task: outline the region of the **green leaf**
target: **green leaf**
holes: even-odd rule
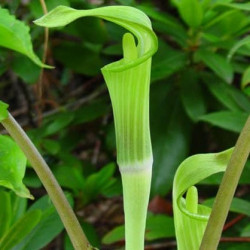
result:
[[[180,86],[182,103],[185,110],[188,115],[193,121],[197,121],[199,116],[203,115],[206,111],[206,107],[201,87],[199,83],[199,80],[196,72],[191,70],[188,70],[181,73]]]
[[[196,54],[205,64],[221,78],[226,82],[229,83],[231,83],[233,79],[233,69],[230,63],[228,63],[226,59],[220,55],[219,54],[215,54],[214,52],[206,50],[198,50]]]
[[[173,237],[175,236],[174,223],[173,218],[170,217],[165,215],[157,215],[149,214],[147,218],[146,225],[146,229],[145,238],[147,241],[151,241],[159,239]],[[102,243],[105,244],[111,244],[119,241],[124,240],[125,229],[123,225],[116,227],[110,231],[107,234],[106,233],[102,239]]]
[[[174,174],[178,166],[187,156],[189,149],[189,144],[191,129],[191,123],[182,107],[177,88],[176,90],[171,83],[173,79],[169,79],[169,81],[162,83],[156,83],[151,86],[151,96],[150,94],[151,102],[150,113],[151,121],[150,125],[151,129],[154,159],[153,170],[151,194],[152,195],[158,194],[165,195],[171,190]]]
[[[248,97],[241,91],[232,85],[230,85],[211,75],[205,74],[202,78],[209,90],[216,99],[226,107],[231,110],[234,111],[243,111],[250,112],[250,101]]]
[[[29,27],[27,26],[22,22],[18,20],[8,12],[9,11],[0,7],[0,32],[1,36],[0,41],[0,46],[2,46],[18,52],[25,55],[29,58],[36,64],[41,67],[51,68],[51,67],[44,64],[43,64],[33,51],[30,34],[29,33]]]
[[[85,17],[84,19],[80,19],[75,21],[64,28],[63,31],[65,33],[83,40],[86,47],[87,49],[87,46],[100,45],[106,44],[108,36],[108,35],[112,37],[112,35],[107,33],[107,25],[103,23],[103,21],[99,19],[92,17]]]
[[[164,33],[168,34],[172,37],[170,38],[173,39],[183,47],[186,45],[186,42],[188,38],[187,36],[187,32],[183,26],[179,23],[178,19],[177,19],[172,16],[166,14],[166,12],[160,12],[158,9],[156,10],[152,7],[145,6],[141,3],[140,5],[136,5],[136,8],[138,8],[147,14],[153,21],[153,26],[155,30]]]
[[[60,185],[63,187],[69,188],[76,192],[80,190],[81,190],[84,185],[84,179],[82,175],[82,170],[81,172],[79,168],[74,167],[74,165],[70,166],[62,166],[60,165],[54,172],[55,175]]]
[[[233,56],[236,52],[237,50],[243,46],[248,44],[249,46],[250,42],[250,36],[247,36],[242,39],[236,42],[236,43],[231,49],[229,52],[227,58],[228,56],[228,60],[231,60]]]
[[[91,175],[87,178],[83,187],[83,192],[84,196],[86,196],[87,201],[90,199],[95,199],[97,195],[101,194],[102,190],[104,190],[110,184],[110,180],[115,170],[115,164],[113,163],[111,163],[105,166],[99,171],[98,172]]]
[[[159,239],[173,237],[175,236],[174,223],[173,218],[165,215],[149,215],[147,219],[146,226],[146,233],[145,238],[147,241],[151,241]]]
[[[246,88],[246,86],[250,84],[250,66],[244,71],[241,82],[241,87],[242,89]]]
[[[175,50],[172,48],[166,45],[165,41],[160,40],[159,43],[159,48],[153,59],[152,68],[152,74],[151,81],[153,82],[166,78],[184,68],[186,64],[187,58],[185,53]]]
[[[49,153],[53,155],[55,155],[59,152],[61,148],[60,146],[60,142],[54,140],[48,139],[43,139],[42,141],[42,145],[46,150]]]
[[[216,4],[221,5],[232,8],[237,9],[248,11],[250,11],[250,3],[218,3]]]
[[[9,105],[1,101],[0,102],[0,122],[8,117],[8,109]]]
[[[7,234],[1,239],[0,244],[0,248],[3,250],[9,250],[11,249],[22,240],[25,236],[31,232],[33,228],[37,225],[41,217],[41,211],[37,210],[34,210],[27,213],[12,226]]]
[[[236,10],[230,10],[228,11],[221,12],[215,14],[208,23],[205,24],[204,30],[209,33],[217,36],[221,39],[226,40],[226,38],[230,37],[235,38],[241,31],[244,32],[244,28],[248,29],[247,28],[248,22],[249,22],[246,16],[242,11]],[[233,24],[237,23],[237,25]]]
[[[190,188],[209,176],[216,173],[225,171],[227,165],[231,156],[233,148],[220,153],[204,154],[200,154],[192,156],[183,161],[176,172],[174,180],[173,193],[174,217],[175,226],[177,242],[179,250],[192,249],[199,249],[200,244],[207,224],[211,209],[202,205],[197,204],[197,198],[195,193],[190,194],[191,196],[187,196],[186,199],[182,197]],[[189,207],[191,202],[191,208]]]
[[[51,119],[47,121],[51,121],[53,122],[48,123],[48,125],[47,125],[44,133],[43,136],[46,136],[54,134],[59,132],[64,128],[66,127],[73,121],[74,117],[74,113],[70,112],[62,112],[52,117],[49,118]],[[53,121],[52,120],[53,118]]]
[[[100,69],[103,65],[99,53],[83,45],[78,42],[63,42],[63,43],[56,46],[53,50],[54,50],[55,58],[65,66],[71,69],[75,71],[73,72],[79,73],[90,76],[94,76],[100,72]],[[83,56],[78,56],[81,55]]]
[[[240,133],[248,117],[248,113],[229,111],[220,111],[218,112],[210,113],[199,117],[199,120],[207,122],[215,126],[217,126],[224,129],[235,132]]]
[[[16,194],[12,192],[11,195],[11,199],[12,217],[12,224],[18,221],[25,213],[27,209],[27,203],[28,203],[27,199],[25,199],[21,197],[14,195]]]
[[[124,225],[123,225],[116,227],[112,230],[106,234],[104,236],[102,239],[102,243],[105,244],[111,244],[113,243],[124,239],[125,232],[125,228]]]
[[[1,185],[14,191],[18,195],[22,197],[33,199],[33,197],[30,193],[28,189],[26,188],[22,182],[25,173],[26,165],[26,158],[22,151],[17,145],[10,137],[6,136],[0,135],[0,185]]]
[[[41,70],[37,65],[32,63],[29,59],[23,56],[18,54],[18,55],[14,57],[12,63],[11,67],[13,71],[16,74],[22,79],[25,83],[32,84],[36,83],[38,79],[41,72]]]
[[[73,123],[76,124],[81,124],[92,121],[102,116],[108,112],[109,111],[109,107],[106,105],[108,104],[103,101],[96,101],[98,102],[90,103],[92,104],[82,106],[82,107],[75,111],[75,118]]]
[[[203,18],[203,11],[201,3],[199,0],[180,0],[178,4],[178,9],[180,14],[182,18],[186,23],[189,27],[196,28],[200,26],[202,22]]]
[[[0,240],[4,234],[7,233],[8,230],[11,224],[12,216],[11,201],[10,197],[10,193],[6,192],[2,190],[0,192],[0,220],[1,224],[0,231]]]
[[[39,210],[42,212],[41,217],[39,222],[27,236],[17,245],[11,250],[25,250],[30,249],[35,250],[39,250],[46,246],[53,239],[62,231],[64,227],[58,214],[47,194],[34,203],[29,209],[29,213]],[[73,203],[73,199],[68,193],[66,197],[72,206]]]

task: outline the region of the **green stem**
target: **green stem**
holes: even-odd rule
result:
[[[250,115],[239,137],[225,173],[224,174],[223,178],[216,197],[209,220],[201,243],[200,250],[216,250],[218,246],[224,224],[226,220],[229,209],[241,174],[250,152]]]
[[[144,250],[144,239],[146,222],[147,210],[149,200],[151,177],[151,168],[139,171],[133,171],[121,172],[123,188],[124,205],[125,217],[125,230],[126,246],[126,250]]]
[[[57,210],[66,229],[68,233],[72,243],[75,249],[80,250],[84,250],[93,249],[90,245],[75,215],[64,194],[61,188],[52,173],[50,169],[38,151],[29,138],[13,117],[9,114],[5,120],[1,121],[3,125],[9,133],[14,139],[22,150],[33,167],[42,182],[50,197]]]

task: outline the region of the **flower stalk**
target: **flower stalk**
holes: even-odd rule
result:
[[[149,125],[149,91],[151,64],[151,58],[157,49],[157,39],[152,29],[151,23],[148,17],[142,12],[134,8],[126,6],[112,6],[88,10],[77,10],[64,6],[59,6],[46,15],[35,21],[36,24],[46,27],[54,27],[63,26],[81,17],[90,16],[95,16],[117,24],[128,30],[131,33],[126,33],[123,38],[123,58],[120,60],[107,65],[101,69],[108,88],[112,103],[115,125],[117,149],[117,160],[122,178],[124,197],[125,226],[126,250],[144,250],[144,238],[147,208],[148,204],[150,190],[152,166],[153,161],[150,134]],[[135,43],[134,35],[137,40],[137,44]]]

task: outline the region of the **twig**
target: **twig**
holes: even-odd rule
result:
[[[220,240],[220,242],[250,242],[250,237],[222,237]]]
[[[225,231],[230,228],[245,217],[245,215],[241,214],[239,215],[235,218],[227,223],[225,225],[223,229],[223,231]]]

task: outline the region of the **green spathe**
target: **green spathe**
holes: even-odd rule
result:
[[[211,209],[208,207],[198,204],[198,193],[194,185],[213,174],[225,171],[231,156],[233,149],[229,149],[220,153],[202,154],[192,156],[183,161],[179,167],[175,175],[174,181],[173,194],[174,216],[175,227],[178,249],[179,250],[198,250],[207,224]],[[186,191],[187,192],[186,199],[182,198]]]
[[[138,169],[134,171],[152,166],[152,154],[149,124],[149,89],[150,79],[151,59],[148,59],[142,63],[121,71],[110,71],[108,67],[104,67],[102,71],[110,93],[115,121],[118,159],[117,161],[121,171],[132,171],[133,168]],[[133,37],[129,32],[123,36],[123,44],[124,58],[118,62],[125,65],[137,59],[138,51]]]
[[[146,216],[149,197],[153,161],[149,125],[149,91],[151,64],[151,58],[157,49],[157,39],[152,29],[150,19],[142,12],[134,8],[126,6],[112,6],[88,10],[77,10],[63,6],[59,6],[41,18],[35,21],[36,24],[48,27],[54,27],[63,26],[81,17],[90,16],[95,16],[115,23],[127,29],[130,33],[126,33],[123,38],[123,58],[102,68],[102,72],[106,82],[112,102],[115,124],[117,148],[117,160],[122,177],[124,200],[126,250],[144,250],[144,239]],[[135,43],[134,35],[137,40],[137,44]]]

